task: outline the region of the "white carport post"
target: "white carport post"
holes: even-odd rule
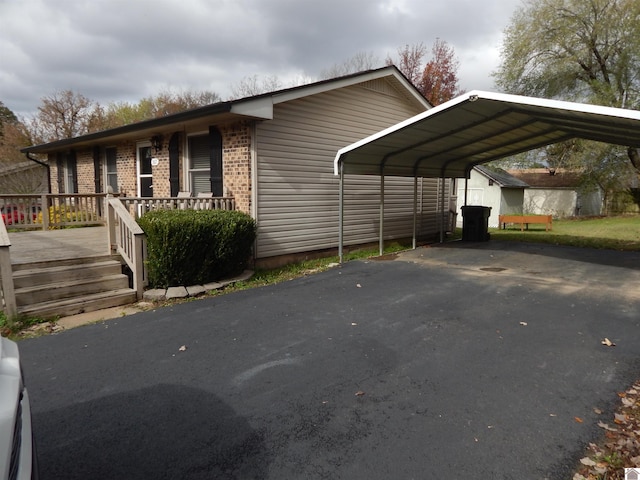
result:
[[[379,254],[382,256],[384,253],[384,195],[385,191],[384,188],[385,184],[384,169],[383,165],[380,170],[380,211],[379,234]]]
[[[413,232],[412,247],[415,251],[416,247],[417,227],[417,203],[418,181],[418,177],[414,172],[414,187],[413,191],[414,195],[413,202]]]
[[[344,162],[340,162],[339,165],[339,248],[339,263],[343,264],[343,240],[344,218]]]
[[[440,178],[440,185],[441,189],[440,196],[440,205],[441,209],[440,222],[440,243],[444,243],[445,223],[445,205],[444,207],[445,199],[445,177],[443,172]]]

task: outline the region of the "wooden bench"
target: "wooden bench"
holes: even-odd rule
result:
[[[529,224],[545,224],[545,230],[548,231],[552,230],[552,215],[499,215],[499,223],[505,230],[507,222],[508,223],[520,224],[521,228],[523,232],[526,224],[527,231]]]

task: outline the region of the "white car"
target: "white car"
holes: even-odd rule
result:
[[[0,480],[31,480],[37,478],[36,458],[32,432],[31,415],[29,397],[24,384],[17,343],[0,336]]]

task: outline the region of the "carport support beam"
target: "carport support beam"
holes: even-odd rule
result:
[[[381,168],[380,183],[380,211],[379,234],[379,254],[381,257],[384,253],[384,193],[385,179],[384,174]]]
[[[440,177],[441,189],[441,210],[440,233],[440,243],[444,243],[445,216],[444,204],[445,200],[445,178],[444,174]]]
[[[417,201],[418,183],[418,179],[416,175],[414,175],[414,183],[413,214],[413,232],[412,247],[415,251],[416,247],[417,225]]]
[[[340,162],[339,171],[339,244],[338,248],[339,252],[339,263],[342,264],[343,262],[343,241],[344,219],[344,162]]]

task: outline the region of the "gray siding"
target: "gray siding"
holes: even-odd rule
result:
[[[338,149],[421,112],[383,80],[370,82],[274,105],[274,119],[258,124],[256,132],[257,172],[257,207],[258,233],[257,258],[336,247],[338,241],[339,180],[333,173],[333,161]],[[379,196],[380,182],[378,177],[345,176],[345,245],[377,241],[379,220]],[[386,213],[385,218],[385,238],[408,237],[412,232],[413,180],[388,177],[385,182]],[[424,234],[435,233],[436,223],[436,180],[425,179],[422,191],[423,209],[419,231]]]

